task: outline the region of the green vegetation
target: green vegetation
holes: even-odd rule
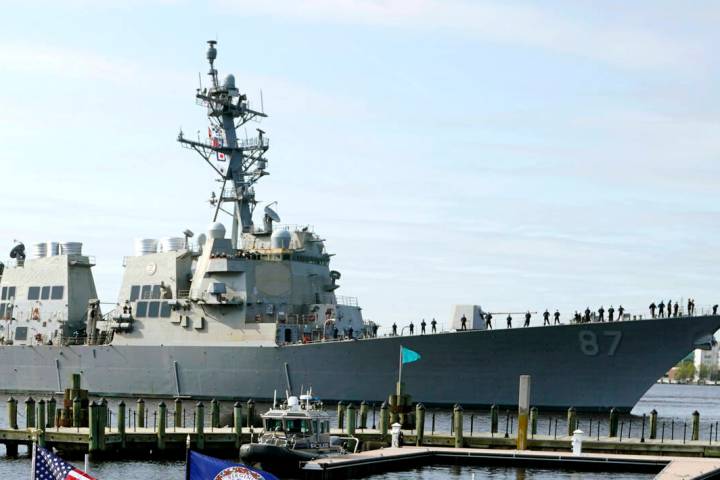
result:
[[[682,361],[677,365],[677,369],[674,376],[675,380],[682,382],[693,381],[696,371],[693,361],[687,359]]]

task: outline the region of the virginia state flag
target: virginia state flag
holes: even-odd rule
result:
[[[401,346],[401,352],[402,364],[412,363],[420,359],[422,355],[412,350]]]
[[[193,451],[189,451],[186,468],[186,480],[279,480],[275,476],[269,473],[251,468],[244,465],[208,456]]]

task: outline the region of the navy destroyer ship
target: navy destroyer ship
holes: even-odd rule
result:
[[[405,388],[415,400],[438,405],[460,403],[466,406],[516,405],[518,375],[532,374],[532,404],[541,408],[631,409],[652,384],[694,348],[709,348],[720,325],[720,316],[703,315],[606,323],[597,322],[485,331],[480,306],[456,306],[450,332],[410,336],[376,336],[376,325],[364,320],[356,299],[338,296],[340,273],[330,268],[331,257],[323,238],[307,226],[283,226],[272,204],[256,210],[255,186],[268,172],[269,139],[260,128],[254,138],[238,137],[238,130],[266,116],[263,109],[253,109],[231,74],[221,80],[215,67],[216,42],[208,42],[209,86],[196,91],[196,101],[208,110],[208,137],[190,139],[180,132],[179,144],[196,152],[218,176],[221,186],[212,196],[212,222],[207,232],[196,236],[189,230],[181,237],[137,240],[135,255],[125,258],[123,279],[115,306],[105,313],[97,296],[92,273],[94,258],[83,253],[80,242],[51,242],[13,246],[0,278],[0,390],[6,392],[56,392],[67,388],[72,373],[81,372],[84,385],[94,394],[112,396],[202,397],[206,398],[271,400],[278,385],[294,393],[311,386],[328,401],[383,401],[396,387],[398,351],[401,345],[420,353],[423,359],[404,369]],[[461,313],[468,317],[468,331],[460,330]],[[253,214],[263,214],[255,224]]]

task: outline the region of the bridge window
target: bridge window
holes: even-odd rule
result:
[[[152,285],[143,285],[142,288],[141,298],[145,300],[150,299],[151,297]]]
[[[47,286],[43,286],[41,289],[41,300],[48,300],[50,297],[50,288],[52,287]]]
[[[142,301],[138,301],[136,305],[136,315],[138,318],[147,316],[147,306],[148,308],[147,302]]]
[[[15,332],[15,340],[18,341],[24,341],[27,339],[27,335],[28,327],[16,327]]]
[[[130,296],[130,301],[134,301],[138,299],[140,296],[140,286],[138,285],[133,285],[132,287],[131,285]]]
[[[11,300],[15,298],[16,291],[16,287],[12,286],[8,287],[6,288],[8,288],[7,295],[7,300]]]
[[[28,290],[28,294],[27,296],[28,300],[39,300],[40,294],[40,287],[29,287]]]
[[[160,299],[161,297],[161,289],[160,285],[153,285],[152,288],[152,299]]]
[[[162,302],[160,306],[160,317],[164,318],[168,318],[171,314],[171,310],[170,306],[168,302]]]
[[[0,318],[4,317],[5,314],[6,304],[2,303],[1,305],[0,303]]]
[[[7,295],[8,287],[2,287],[1,291],[0,292],[0,300],[5,300],[7,299]]]
[[[148,302],[148,317],[157,318],[159,315],[160,302],[152,301],[154,302]]]
[[[53,300],[59,300],[63,299],[64,293],[64,286],[53,286],[51,292],[51,297],[49,297]]]

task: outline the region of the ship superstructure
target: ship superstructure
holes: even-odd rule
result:
[[[127,258],[118,304],[122,306],[115,319],[113,344],[152,344],[162,340],[163,344],[202,345],[241,344],[266,346],[343,337],[356,338],[368,333],[370,326],[364,322],[356,300],[335,296],[341,274],[329,268],[331,258],[322,239],[308,226],[294,227],[279,225],[280,217],[270,205],[264,206],[261,226],[254,225],[253,216],[256,208],[255,185],[267,174],[269,141],[264,131],[258,128],[256,137],[239,139],[238,132],[251,121],[266,117],[265,113],[251,108],[246,95],[237,90],[234,75],[227,75],[221,83],[215,65],[217,53],[214,41],[210,41],[208,51],[210,87],[196,90],[196,101],[207,109],[209,123],[207,140],[187,139],[181,131],[177,139],[182,145],[195,151],[216,172],[221,188],[212,194],[213,222],[206,234],[199,235],[193,247],[190,242],[192,232],[184,238],[166,238],[156,254],[152,239],[139,239],[136,256]],[[230,233],[219,221],[224,214],[230,219]]]
[[[214,397],[220,399],[271,400],[279,385],[292,394],[307,386],[322,392],[326,401],[382,401],[396,388],[398,351],[401,345],[421,353],[422,359],[403,371],[403,381],[414,399],[430,404],[515,405],[518,375],[529,374],[533,377],[532,404],[541,408],[630,409],[655,381],[694,348],[709,348],[720,325],[720,316],[709,315],[601,323],[575,323],[544,327],[485,330],[478,305],[456,307],[449,321],[456,331],[410,336],[376,336],[376,325],[364,320],[356,299],[337,296],[341,274],[330,268],[331,256],[322,237],[309,226],[282,226],[272,203],[264,206],[260,222],[252,221],[256,208],[255,186],[268,174],[269,139],[261,129],[253,139],[237,135],[251,121],[265,117],[264,109],[254,110],[228,74],[221,83],[215,65],[217,53],[214,42],[209,42],[210,86],[196,90],[196,102],[205,107],[210,123],[207,139],[177,136],[182,145],[196,152],[217,175],[221,188],[211,196],[211,226],[199,236],[186,229],[182,237],[136,239],[134,255],[125,258],[122,285],[109,313],[102,313],[91,272],[95,259],[82,254],[82,246],[76,242],[34,244],[29,259],[22,244],[17,243],[0,274],[0,390],[8,392],[62,391],[72,373],[81,373],[89,391],[105,396]],[[461,331],[459,314],[468,316],[468,331]]]

